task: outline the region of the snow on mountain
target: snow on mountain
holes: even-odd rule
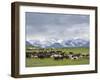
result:
[[[48,40],[42,41],[37,40],[33,40],[27,41],[34,46],[35,46],[43,48],[57,48],[70,47],[89,47],[89,40],[80,39],[76,39],[64,40],[59,40],[55,39],[57,40],[53,39]]]
[[[31,41],[27,41],[34,46],[40,47],[41,46],[41,42],[38,40],[29,40]]]
[[[26,41],[26,45],[28,46],[32,46],[32,44],[30,42]]]
[[[88,40],[78,39],[74,39],[70,40],[65,40],[61,43],[66,47],[89,47],[89,41]]]
[[[61,44],[59,43],[55,43],[53,44],[49,45],[51,46],[45,46],[48,48],[60,48],[65,47]]]

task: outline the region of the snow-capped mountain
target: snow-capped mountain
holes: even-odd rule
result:
[[[66,47],[89,47],[89,41],[88,40],[78,39],[73,39],[69,40],[65,40],[61,43]]]
[[[41,47],[41,42],[38,40],[32,40],[28,41],[31,45],[39,47],[40,45]]]
[[[49,45],[51,46],[47,46],[47,48],[63,48],[64,46],[60,43],[55,43],[53,44]]]
[[[60,39],[56,40],[52,39],[50,40],[41,41],[37,40],[31,40],[26,42],[28,42],[32,45],[37,47],[46,48],[58,48],[71,47],[89,47],[89,43],[90,45],[89,40],[80,39],[76,39],[64,40],[58,40]]]
[[[26,46],[32,46],[32,44],[28,41],[26,41]]]

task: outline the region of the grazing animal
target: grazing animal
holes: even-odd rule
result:
[[[64,56],[67,58],[65,59],[69,58],[70,59],[78,59],[82,57],[83,56],[79,53],[80,54],[74,54],[73,52],[69,52],[69,54]]]
[[[45,55],[43,53],[39,53],[37,54],[38,58],[43,59],[45,58]]]
[[[64,56],[63,58],[63,55],[59,54],[55,54],[50,57],[54,58],[54,60],[63,60]]]
[[[26,55],[27,58],[32,58],[33,56],[33,54],[31,52],[27,52]]]
[[[65,59],[69,59],[69,58],[68,54],[65,54],[64,57]]]
[[[36,55],[34,55],[34,58],[38,58],[38,56]]]
[[[72,59],[79,59],[79,57],[77,56],[72,56],[71,60]]]
[[[78,59],[82,57],[80,53],[78,54],[74,54],[72,57],[72,59]]]

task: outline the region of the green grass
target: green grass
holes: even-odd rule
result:
[[[26,61],[26,67],[34,67],[47,66],[55,66],[68,65],[78,65],[89,64],[89,60],[87,59],[83,59],[73,60],[69,59],[59,60],[55,60],[50,58],[42,59],[41,59],[27,58]]]
[[[56,66],[69,65],[78,65],[89,64],[89,59],[87,58],[88,59],[84,58],[76,60],[67,59],[61,60],[55,60],[51,58],[40,59],[36,58],[38,59],[30,58],[26,58],[26,67],[35,67],[48,66]],[[74,52],[74,54],[80,53],[83,54],[89,54],[89,48],[58,48],[53,50],[56,50],[54,51],[59,50],[65,52],[65,54],[68,54],[70,52]],[[34,50],[31,51],[33,52],[41,51],[38,49],[34,49]],[[44,49],[45,51],[49,51],[52,49],[49,48],[48,49]]]
[[[28,51],[36,52],[43,51],[52,51],[50,50],[56,51],[60,50],[61,51],[66,53],[66,54],[70,52],[78,53],[87,54],[89,53],[89,48],[82,48],[84,47],[80,48],[82,47],[78,48],[77,47],[75,48],[54,48],[56,49],[47,48],[42,50],[38,48],[39,49],[27,50],[26,49],[26,53]]]

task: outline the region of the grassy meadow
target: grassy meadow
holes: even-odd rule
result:
[[[38,59],[40,58],[26,58],[26,67],[36,67],[49,66],[56,66],[69,65],[82,65],[89,64],[89,58],[82,58],[74,60],[70,59],[56,60],[55,60],[52,58]],[[57,49],[53,49],[53,50],[57,51],[58,50],[65,52],[65,54],[68,54],[70,52],[74,52],[76,54],[80,53],[85,55],[88,54],[89,54],[89,48],[55,48]],[[34,52],[38,52],[40,50],[41,52],[41,49],[38,50],[36,49],[31,50]],[[47,51],[50,51],[51,49],[52,48],[48,48],[43,50]]]

